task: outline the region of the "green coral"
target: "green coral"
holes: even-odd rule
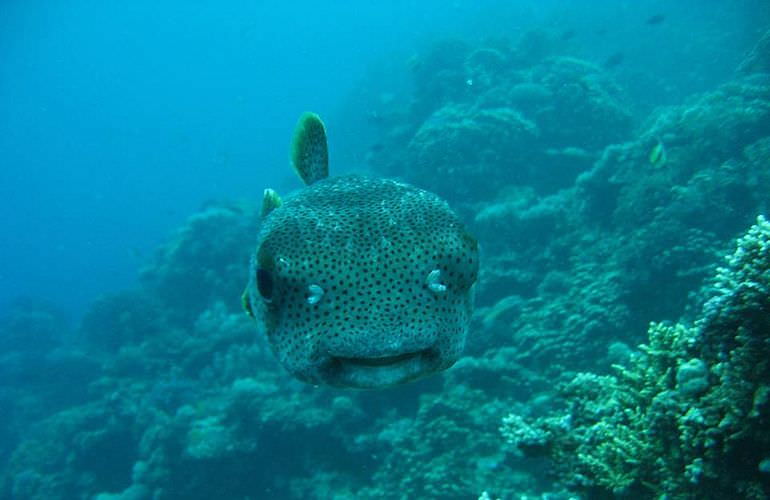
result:
[[[448,104],[435,112],[421,125],[408,145],[408,160],[411,165],[409,172],[410,179],[419,185],[430,186],[432,190],[441,195],[453,198],[467,199],[493,196],[499,184],[488,183],[491,175],[505,182],[521,181],[522,171],[506,164],[507,158],[520,157],[526,164],[526,158],[521,158],[528,145],[537,140],[539,132],[535,123],[527,119],[516,109],[508,107],[481,108],[464,104]]]
[[[424,499],[475,498],[479,492],[493,484],[500,489],[508,491],[521,491],[526,483],[503,461],[504,456],[498,445],[492,415],[503,407],[500,401],[490,401],[486,392],[459,384],[450,386],[440,395],[425,395],[420,398],[420,406],[414,419],[381,433],[379,438],[388,451],[384,463],[374,475],[372,485],[358,491],[356,498],[377,498],[388,499],[419,498]]]
[[[190,217],[173,238],[159,249],[140,275],[143,291],[151,295],[171,322],[190,327],[200,313],[216,302],[226,298],[228,307],[237,312],[241,303],[231,298],[240,296],[243,288],[242,278],[248,274],[249,252],[254,243],[253,236],[257,231],[259,217],[255,207],[233,203],[225,205],[210,205],[200,212]]]
[[[541,449],[545,449],[563,481],[575,490],[634,495],[669,495],[673,498],[721,498],[739,492],[744,498],[766,498],[770,489],[761,471],[763,461],[770,451],[770,439],[764,429],[770,415],[770,387],[770,344],[767,333],[770,327],[770,225],[761,215],[754,226],[737,242],[737,248],[715,275],[701,318],[694,325],[651,323],[647,342],[626,366],[615,365],[616,375],[577,374],[559,387],[565,409],[531,421],[512,414],[503,419],[502,432],[507,441],[527,451],[534,435]],[[755,464],[747,471],[745,464]]]
[[[371,160],[373,167],[382,173],[401,176],[419,186],[431,186],[432,190],[449,199],[481,203],[493,198],[502,185],[527,185],[542,193],[551,193],[570,186],[578,174],[587,169],[604,146],[630,138],[633,124],[631,109],[620,88],[605,69],[578,58],[555,55],[558,44],[551,33],[535,30],[523,34],[518,42],[490,40],[477,47],[454,41],[439,42],[411,60],[416,94],[411,108],[394,119],[398,122]],[[486,182],[492,176],[497,182]]]

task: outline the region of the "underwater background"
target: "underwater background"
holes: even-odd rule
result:
[[[770,498],[770,221],[770,4],[764,0],[521,1],[204,2],[6,0],[0,3],[0,348],[0,499],[384,498],[389,499]],[[286,194],[302,186],[289,165],[289,145],[296,120],[307,109],[319,113],[327,124],[332,175],[355,172],[405,181],[444,197],[479,241],[482,261],[465,356],[444,373],[388,390],[356,391],[309,386],[294,379],[274,360],[260,327],[244,314],[240,301],[260,223],[261,195],[267,186]]]

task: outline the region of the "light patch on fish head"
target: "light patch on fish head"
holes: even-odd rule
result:
[[[403,383],[450,367],[462,354],[473,305],[473,287],[478,275],[478,244],[443,200],[430,193],[399,182],[354,176],[325,179],[309,186],[270,213],[261,230],[247,298],[251,309],[263,320],[269,343],[283,366],[298,378],[311,383],[360,388],[377,388]]]

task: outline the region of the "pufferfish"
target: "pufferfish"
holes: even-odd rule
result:
[[[306,112],[297,123],[291,149],[292,165],[306,186],[284,201],[271,189],[265,190],[262,208],[263,219],[243,301],[246,311],[262,324],[272,350],[284,368],[298,379],[312,384],[365,389],[384,388],[417,379],[452,366],[462,354],[473,307],[473,289],[479,270],[478,245],[446,202],[434,194],[401,182],[357,175],[328,177],[328,153],[325,127],[318,115]]]

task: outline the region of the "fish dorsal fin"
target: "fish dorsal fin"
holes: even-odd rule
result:
[[[306,112],[300,118],[296,126],[291,147],[291,162],[296,172],[305,184],[309,185],[321,179],[328,177],[328,154],[326,134],[324,125],[320,118],[317,114]]]
[[[277,192],[269,188],[264,190],[264,192],[261,210],[261,215],[263,218],[265,217],[276,208],[280,207],[282,205],[282,201],[280,197]]]

